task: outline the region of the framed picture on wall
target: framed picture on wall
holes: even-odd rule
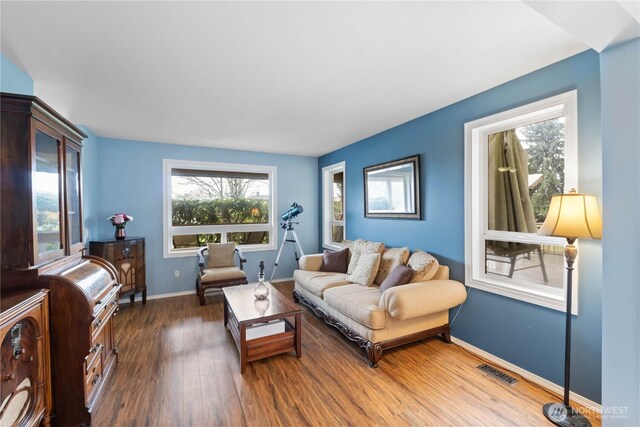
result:
[[[364,168],[365,217],[375,218],[421,219],[420,180],[420,154],[409,157]]]

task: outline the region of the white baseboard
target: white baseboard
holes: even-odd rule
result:
[[[167,293],[147,296],[147,300],[150,300],[166,298],[182,296],[187,295],[192,295],[196,293],[195,290],[190,290],[188,291],[183,291],[171,293]],[[275,279],[269,282],[277,284],[277,283],[289,281],[293,281],[293,277],[289,278]],[[129,304],[130,300],[128,296],[119,300],[119,304]],[[141,298],[140,294],[136,294],[137,299]]]
[[[171,293],[167,293],[147,296],[147,300],[151,300],[158,299],[174,297],[188,295],[195,295],[195,290],[191,290],[187,291],[183,291]],[[130,302],[129,295],[119,300],[119,304],[129,304]],[[139,302],[141,299],[141,295],[136,293],[136,298]]]
[[[531,372],[509,362],[457,338],[452,336],[451,338],[452,342],[479,356],[521,376],[527,380],[538,385],[551,392],[562,396],[564,392],[564,388]],[[593,409],[601,413],[601,405],[573,392],[570,392],[570,399],[582,406]]]

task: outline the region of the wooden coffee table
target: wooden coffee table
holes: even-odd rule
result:
[[[246,363],[295,350],[297,358],[301,358],[301,335],[302,331],[301,308],[288,299],[279,291],[267,282],[266,284],[270,291],[268,300],[260,301],[256,300],[253,293],[256,283],[245,285],[227,287],[223,288],[224,298],[224,323],[228,328],[239,350],[241,373],[245,373]],[[256,324],[269,322],[273,320],[284,320],[285,332],[247,340],[247,329]]]

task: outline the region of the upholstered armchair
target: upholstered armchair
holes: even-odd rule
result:
[[[205,292],[211,288],[219,288],[236,285],[247,284],[246,274],[243,269],[243,265],[246,261],[240,249],[236,247],[234,243],[229,243],[217,244],[213,243],[198,249],[197,254],[199,261],[199,273],[196,282],[196,291],[201,305],[206,305]]]

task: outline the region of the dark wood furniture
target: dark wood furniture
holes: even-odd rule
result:
[[[50,262],[81,251],[83,247],[80,176],[81,142],[86,135],[36,97],[1,93],[1,149],[0,173],[1,179],[0,196],[2,200],[0,225],[1,255],[2,272],[30,270],[32,278],[41,273],[40,269]],[[16,279],[8,282],[13,287],[21,288],[34,286],[34,282],[20,273]],[[23,279],[29,281],[25,286]]]
[[[24,291],[8,292],[2,294],[0,318],[1,356],[0,379],[0,425],[6,426],[13,425],[26,426],[49,425],[52,407],[49,335],[49,313],[48,290],[41,289]]]
[[[101,392],[116,362],[112,316],[117,308],[118,277],[113,266],[102,259],[83,255],[81,172],[81,141],[87,135],[36,97],[3,93],[0,97],[1,110],[0,209],[0,237],[2,297],[14,291],[49,288],[51,357],[53,392],[52,422],[57,425],[89,425]]]
[[[247,362],[254,361],[295,350],[297,358],[302,357],[301,346],[302,330],[301,309],[293,303],[267,282],[270,291],[268,299],[261,301],[256,300],[253,293],[256,284],[252,284],[223,288],[224,298],[224,323],[228,328],[235,342],[240,354],[240,367],[241,373],[245,373]],[[245,339],[247,328],[253,325],[279,319],[285,320],[285,332],[249,340]],[[292,324],[291,318],[295,319]]]
[[[88,256],[77,259],[78,263],[72,266],[63,265],[47,277],[50,281],[53,383],[55,396],[55,424],[63,426],[74,425],[90,425],[101,394],[117,362],[117,347],[114,341],[114,330],[112,318],[118,310],[118,294],[121,287],[118,283],[116,270],[102,258]]]
[[[131,303],[134,302],[136,293],[142,293],[142,303],[146,304],[147,293],[146,280],[145,255],[145,239],[141,237],[128,237],[123,240],[110,239],[94,241],[91,241],[89,245],[89,253],[107,260],[113,265],[118,273],[118,279],[122,287],[120,293],[120,297],[129,296]]]
[[[206,305],[205,294],[208,289],[218,289],[229,286],[243,285],[248,283],[246,276],[243,271],[243,264],[247,261],[242,252],[239,248],[235,247],[235,253],[238,259],[238,270],[243,273],[234,274],[230,274],[226,271],[220,270],[220,275],[215,274],[217,269],[207,267],[208,246],[204,246],[196,251],[199,261],[199,273],[196,282],[196,292],[201,305]],[[223,269],[228,270],[228,268]]]

